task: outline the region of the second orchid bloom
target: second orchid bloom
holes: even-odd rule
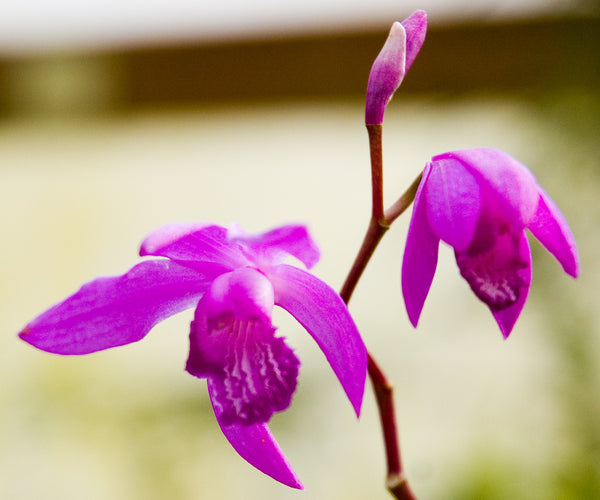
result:
[[[435,273],[440,239],[453,248],[460,272],[478,298],[489,307],[505,339],[509,335],[527,299],[532,276],[531,250],[524,229],[529,230],[559,262],[567,274],[576,277],[579,273],[579,259],[574,238],[562,214],[526,167],[504,152],[492,149],[474,149],[450,152],[435,157],[427,164],[416,196],[406,244],[402,269],[402,288],[409,319],[416,326]]]

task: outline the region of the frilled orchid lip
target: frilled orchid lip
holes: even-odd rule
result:
[[[297,319],[318,344],[339,380],[355,411],[359,415],[365,385],[367,362],[366,349],[345,304],[333,289],[307,271],[284,263],[287,257],[293,257],[310,269],[317,261],[320,253],[305,226],[289,224],[258,235],[248,234],[235,225],[229,229],[213,224],[171,224],[155,230],[141,243],[140,256],[154,257],[138,264],[122,276],[99,278],[84,285],[77,292],[43,313],[26,325],[19,335],[25,341],[44,351],[61,354],[84,354],[139,341],[159,322],[185,309],[197,307],[190,331],[190,349],[187,370],[194,375],[207,378],[209,394],[221,429],[235,450],[252,465],[284,484],[297,488],[303,487],[268,429],[268,420],[273,414],[288,407],[295,391],[299,365],[298,359],[282,338],[276,336],[270,319],[274,305],[280,306]]]
[[[502,151],[491,149],[473,149],[451,152],[436,156],[426,166],[415,200],[405,251],[402,269],[402,288],[409,319],[416,326],[435,273],[440,239],[453,247],[461,274],[479,299],[488,305],[504,337],[508,337],[526,301],[529,292],[532,271],[530,250],[524,229],[529,230],[559,262],[569,275],[576,277],[579,272],[579,259],[574,238],[562,214],[526,167]]]
[[[300,362],[282,338],[275,337],[275,329],[271,324],[271,314],[274,304],[274,291],[268,279],[256,269],[242,268],[219,276],[212,284],[210,289],[202,298],[197,307],[190,334],[190,354],[185,369],[194,376],[210,378],[212,387],[211,396],[217,418],[221,425],[248,425],[266,423],[275,412],[285,410],[289,405],[296,387],[296,381]]]

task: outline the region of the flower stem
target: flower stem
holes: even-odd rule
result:
[[[368,373],[371,380],[379,411],[386,452],[388,473],[387,474],[386,485],[391,494],[399,500],[417,500],[412,491],[403,472],[400,453],[393,398],[393,386],[370,354],[368,354]]]
[[[384,212],[383,205],[382,146],[382,125],[367,125],[369,139],[371,162],[372,192],[372,213],[368,228],[358,253],[340,292],[341,299],[348,303],[358,283],[376,248],[393,221],[401,215],[410,205],[413,201],[421,178],[421,173],[402,196]],[[380,416],[387,461],[387,476],[386,485],[390,493],[398,500],[417,500],[409,486],[403,471],[399,446],[393,398],[393,387],[370,353],[368,353],[368,374],[371,380]]]
[[[366,125],[369,138],[371,168],[372,186],[372,219],[379,220],[383,219],[384,215],[383,202],[383,173],[382,166],[383,162],[382,155],[382,124]]]
[[[393,397],[393,387],[371,354],[368,351],[368,373],[375,395],[380,417],[387,461],[387,474],[386,485],[391,494],[398,500],[417,500],[408,484],[403,472],[398,440]],[[348,303],[357,284],[373,253],[389,226],[380,224],[372,218],[371,220],[366,235],[352,267],[340,292],[341,299]]]

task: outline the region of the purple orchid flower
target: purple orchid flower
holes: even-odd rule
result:
[[[427,14],[421,10],[417,10],[402,22],[395,22],[392,26],[386,42],[374,62],[370,72],[367,86],[365,119],[366,125],[378,125],[382,124],[386,107],[395,92],[399,87],[405,75],[412,65],[425,39],[427,27]]]
[[[433,279],[437,263],[439,240],[443,241],[453,247],[460,272],[478,298],[487,304],[499,326],[504,339],[508,337],[525,303],[529,292],[532,274],[531,253],[525,231],[526,227],[558,261],[567,274],[577,278],[579,271],[579,259],[574,238],[563,216],[555,204],[538,184],[534,176],[526,167],[504,152],[492,149],[472,149],[446,153],[435,157],[426,166],[415,199],[402,266],[402,288],[409,319],[416,326]]]
[[[143,261],[121,276],[99,278],[86,284],[77,292],[31,321],[19,335],[23,340],[47,352],[70,355],[85,354],[141,340],[157,322],[188,308],[196,307],[190,331],[190,349],[186,370],[194,376],[207,379],[209,394],[217,420],[224,434],[236,451],[253,466],[286,485],[297,488],[302,486],[269,430],[267,423],[272,415],[287,408],[296,389],[299,361],[282,337],[276,337],[271,320],[274,304],[287,310],[314,338],[337,376],[355,411],[359,416],[365,384],[367,361],[366,349],[345,304],[332,288],[305,270],[285,263],[285,258],[294,257],[309,269],[319,260],[319,251],[303,225],[284,226],[259,235],[246,234],[237,226],[228,229],[215,225],[189,224],[171,224],[154,231],[142,243],[140,255],[162,257]]]

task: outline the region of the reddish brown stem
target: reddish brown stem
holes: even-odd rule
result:
[[[392,222],[408,208],[414,199],[422,175],[419,175],[404,194],[385,212],[383,208],[382,145],[382,125],[367,125],[369,140],[371,160],[372,195],[372,213],[368,228],[359,251],[340,292],[342,299],[348,303],[358,283],[376,248]],[[398,500],[417,500],[409,486],[403,471],[400,453],[393,398],[393,387],[370,353],[368,353],[368,374],[371,380],[379,412],[385,448],[387,464],[387,474],[386,485],[390,493]]]
[[[345,302],[348,303],[360,278],[376,248],[389,226],[383,224],[372,218],[370,222],[362,244],[339,294]]]
[[[373,125],[366,125],[369,138],[372,186],[372,219],[377,220],[382,220],[384,216],[383,191],[383,171],[382,166],[383,162],[382,155],[382,125],[377,124]]]
[[[393,386],[387,378],[370,354],[368,356],[368,373],[371,380],[379,411],[385,446],[387,462],[387,474],[386,485],[391,494],[399,500],[416,500],[404,474],[401,460],[393,397]]]
[[[387,462],[387,472],[386,485],[391,494],[398,500],[417,500],[409,486],[403,471],[399,446],[393,398],[393,387],[370,353],[368,353],[368,373],[375,395],[380,417]],[[388,228],[380,225],[372,219],[358,254],[340,293],[343,300],[348,303],[354,290],[376,247]]]

